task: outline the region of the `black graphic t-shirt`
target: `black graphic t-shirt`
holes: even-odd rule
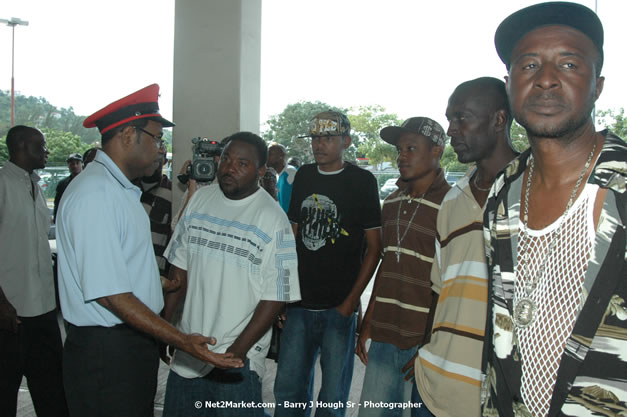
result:
[[[291,222],[298,224],[297,242],[298,266],[303,308],[322,309],[335,307],[342,303],[350,291],[358,275],[366,246],[365,241],[365,230],[381,227],[381,212],[376,178],[369,172],[347,163],[343,170],[334,174],[323,174],[319,172],[316,164],[305,165],[298,170],[294,182],[288,216]]]

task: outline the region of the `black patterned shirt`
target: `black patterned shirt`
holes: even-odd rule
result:
[[[606,140],[588,182],[607,190],[596,232],[592,253],[584,279],[582,300],[579,306],[574,327],[566,343],[559,367],[548,414],[549,416],[620,415],[627,412],[627,288],[626,232],[627,216],[627,144],[611,132],[603,131]],[[519,350],[513,332],[512,310],[519,229],[520,201],[524,173],[530,153],[528,149],[508,165],[498,177],[488,199],[484,221],[484,229],[489,277],[489,293],[486,337],[483,362],[482,416],[532,416],[521,398],[521,366]]]
[[[150,219],[151,235],[157,263],[161,275],[167,277],[169,269],[169,264],[163,254],[171,236],[172,206],[172,184],[170,180],[166,175],[163,175],[158,182],[150,184],[139,182],[139,186],[142,191],[141,202]]]

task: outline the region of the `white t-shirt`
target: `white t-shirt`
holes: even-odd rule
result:
[[[197,191],[191,199],[176,227],[174,234],[164,254],[172,265],[187,271],[188,283],[186,297],[179,329],[186,333],[196,333],[217,338],[217,344],[208,348],[215,352],[224,353],[241,333],[252,318],[255,309],[261,300],[292,302],[300,300],[295,242],[291,226],[285,214],[275,200],[261,188],[251,195],[241,200],[231,200],[225,197],[217,184],[212,184]],[[181,351],[177,351],[172,361],[172,370],[182,377],[191,378],[202,377],[214,368]],[[264,369],[264,360],[269,347],[271,332],[269,331],[252,346],[247,355],[250,362],[250,368],[262,376]]]

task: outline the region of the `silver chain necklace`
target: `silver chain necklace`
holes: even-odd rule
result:
[[[400,197],[401,199],[399,203],[398,208],[396,222],[397,239],[396,252],[396,260],[398,264],[400,262],[401,244],[408,232],[416,214],[418,209],[420,206],[423,199],[430,188],[430,186],[420,197],[417,201],[417,205],[413,212],[406,228],[401,238],[400,235],[400,218],[401,206],[403,202],[402,195]],[[408,194],[408,204],[411,204],[412,197]]]
[[[549,237],[551,240],[547,251],[542,262],[538,268],[532,281],[528,280],[524,285],[524,295],[514,303],[513,320],[516,328],[522,329],[531,325],[535,321],[537,307],[535,302],[532,298],[538,283],[544,274],[548,260],[556,244],[558,235],[570,209],[575,199],[576,194],[589,167],[596,149],[596,140],[584,167],[571,194],[565,210],[558,226],[551,233]],[[523,255],[523,264],[526,276],[534,275],[529,272],[529,260],[524,258],[529,257],[528,214],[529,200],[531,184],[534,168],[534,160],[532,156],[529,165],[529,173],[526,183],[523,220],[524,226],[523,234],[521,232],[521,248],[520,250]],[[524,242],[524,249],[522,244]]]

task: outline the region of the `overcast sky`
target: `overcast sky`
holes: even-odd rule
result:
[[[494,51],[493,37],[495,29],[504,18],[520,8],[537,2],[525,0],[446,1],[432,2],[421,0],[264,0],[262,21],[261,122],[296,101],[323,101],[336,106],[348,107],[378,103],[403,119],[412,116],[430,116],[445,125],[444,113],[449,94],[460,82],[481,76],[504,77],[505,69]],[[154,82],[161,85],[161,108],[166,117],[171,116],[174,0],[110,0],[98,3],[88,0],[3,0],[0,4],[0,18],[18,17],[31,23],[28,27],[18,26],[15,35],[15,90],[25,95],[42,96],[57,107],[73,107],[77,114],[88,115],[114,100]],[[598,13],[605,27],[605,89],[596,106],[601,109],[627,107],[627,52],[626,2],[622,0],[598,0]],[[0,25],[0,90],[10,90],[11,66],[11,28]],[[581,0],[582,4],[595,9],[595,0]]]

